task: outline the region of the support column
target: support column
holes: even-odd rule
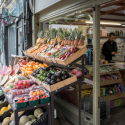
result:
[[[100,7],[99,5],[95,5],[93,9],[93,124],[96,125],[100,125],[100,102],[99,104],[100,100],[100,69],[99,62],[100,56],[99,58],[100,54]]]

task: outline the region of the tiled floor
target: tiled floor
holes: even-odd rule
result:
[[[111,117],[107,125],[125,125],[125,106],[121,106],[113,109],[111,109]]]

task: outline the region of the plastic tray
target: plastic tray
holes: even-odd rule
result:
[[[40,104],[39,103],[39,98],[38,100],[30,101],[28,101],[28,106],[32,106]]]
[[[11,113],[12,111],[11,107],[10,109],[6,111],[2,114],[0,116],[0,121],[1,121],[6,117],[10,116],[11,115],[10,111]],[[6,101],[4,104],[5,108],[6,107],[8,106],[8,102]]]
[[[15,104],[15,108],[18,109],[27,107],[27,102],[20,103],[16,103],[17,101],[16,99]]]
[[[45,103],[51,102],[50,101],[50,97],[46,97],[48,98],[40,99],[40,104]]]

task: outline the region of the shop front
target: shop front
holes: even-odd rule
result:
[[[124,120],[124,118],[120,121],[122,115],[121,111],[117,119],[111,119],[112,115],[109,109],[113,109],[116,107],[121,106],[124,101],[125,95],[123,78],[120,72],[119,68],[124,66],[116,62],[123,58],[125,49],[123,52],[124,45],[125,31],[123,26],[124,14],[124,0],[95,0],[83,0],[50,0],[33,0],[29,0],[30,9],[33,13],[32,18],[32,30],[27,25],[29,22],[27,13],[25,20],[25,26],[22,28],[23,19],[11,21],[12,17],[8,19],[10,23],[5,25],[5,40],[8,57],[7,56],[8,62],[12,65],[7,67],[5,66],[0,72],[3,77],[1,78],[0,87],[1,90],[0,95],[4,94],[5,97],[10,105],[6,105],[6,107],[1,108],[0,113],[3,124],[8,123],[12,124],[15,120],[15,125],[22,124],[29,125],[27,124],[38,125],[56,125],[55,121],[60,121],[60,125],[67,125],[70,123],[74,125],[111,125]],[[17,55],[21,55],[21,49],[22,47],[24,56],[19,56],[11,57],[11,61],[9,62],[9,53]],[[113,57],[111,61],[104,59],[104,55],[109,55]],[[102,49],[107,41],[109,46],[103,50]],[[23,114],[18,117],[19,112],[23,110]],[[27,30],[26,31],[23,37],[23,30]],[[31,41],[31,33],[33,38]],[[14,50],[10,50],[12,46]],[[14,33],[16,37],[13,37]],[[11,115],[11,109],[13,112]]]
[[[87,37],[85,41],[85,46],[86,44],[88,48],[92,48],[93,52],[93,121],[94,125],[96,125],[100,123],[100,109],[99,111],[100,103],[99,105],[100,97],[100,84],[101,84],[102,87],[102,83],[100,83],[100,70],[99,62],[101,53],[100,44],[102,48],[102,43],[99,42],[102,41],[107,38],[108,41],[108,36],[106,37],[105,38],[102,34],[100,37],[100,28],[102,32],[102,30],[105,29],[105,25],[106,25],[106,29],[108,33],[112,32],[116,32],[113,30],[113,26],[119,25],[119,22],[115,19],[115,22],[114,19],[115,17],[109,18],[110,17],[103,14],[116,15],[113,13],[117,11],[115,10],[110,10],[109,12],[104,9],[103,11],[103,7],[108,7],[112,5],[120,5],[120,2],[125,2],[123,1],[114,1],[114,3],[109,3],[107,2],[112,2],[111,0],[99,1],[99,0],[95,2],[96,1],[88,1],[63,1],[65,2],[60,1],[56,1],[56,3],[52,2],[50,7],[50,5],[46,7],[45,9],[46,5],[43,5],[43,10],[39,8],[40,4],[40,1],[36,1],[34,5],[35,9],[34,11],[33,22],[34,20],[33,27],[33,42],[35,45],[37,37],[37,32],[40,30],[45,29],[43,30],[48,30],[48,26],[51,30],[51,28],[56,27],[57,30],[60,27],[65,27],[66,29],[66,25],[71,28],[73,26],[71,25],[76,25],[81,29],[82,29]],[[87,13],[92,17],[90,20],[86,20],[82,21],[81,17],[84,16],[83,9]],[[110,100],[114,100],[118,98],[117,96],[116,98],[110,97],[106,97]],[[78,22],[80,23],[71,23],[74,19],[72,18],[77,18],[74,22],[80,21]],[[120,29],[124,30],[124,29],[121,24],[122,20],[121,18],[120,26],[121,25]],[[120,97],[120,98],[124,97],[124,93],[122,93]],[[117,10],[124,10],[124,7],[121,7],[121,8]],[[88,27],[89,31],[87,32],[86,26]],[[39,21],[39,27],[36,25]],[[88,32],[90,36],[89,38],[88,36]],[[101,14],[100,16],[100,12],[101,10]],[[100,27],[100,23],[102,24]],[[86,25],[85,27],[82,25]],[[85,28],[86,30],[85,32],[84,30]],[[75,12],[74,13],[74,14],[71,13]],[[86,21],[85,22],[85,23],[82,22]],[[90,43],[94,42],[93,43],[93,44]],[[120,84],[123,85],[123,84],[124,83]],[[41,3],[42,5],[42,0]],[[50,24],[49,26],[47,25]]]

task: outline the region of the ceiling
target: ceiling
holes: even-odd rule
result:
[[[125,0],[115,0],[115,1],[105,4],[101,5],[100,8],[100,21],[104,21],[117,22],[123,23],[124,22],[125,24]],[[82,16],[78,18],[80,20],[76,20],[77,17],[79,16],[87,13],[93,17],[93,8],[91,8],[81,11],[68,15],[67,16],[65,20],[64,17],[55,19],[54,21],[57,21],[57,23],[61,22],[62,23],[63,21],[63,25],[65,22],[65,24],[67,23],[74,24],[74,25],[79,23],[80,24],[85,24],[84,20],[88,19],[84,17],[86,16],[82,17]],[[70,22],[65,21],[66,19],[71,21],[68,21]]]

